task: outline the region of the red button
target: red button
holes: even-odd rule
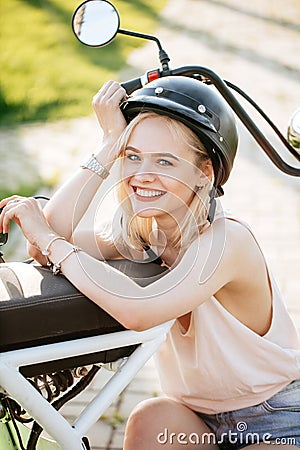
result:
[[[147,74],[148,81],[150,82],[159,78],[159,70],[157,69],[152,71],[149,71]]]

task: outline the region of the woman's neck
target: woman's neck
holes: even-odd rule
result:
[[[177,233],[181,234],[180,233],[180,223],[183,222],[173,217],[167,216],[165,217],[159,217],[155,218],[157,226],[157,229],[155,235],[157,241],[156,245],[161,246],[172,245],[173,240]]]
[[[178,255],[179,257],[179,250],[174,248],[173,239],[178,227],[168,228],[163,228],[159,227],[153,231],[150,237],[150,243],[151,247],[155,252],[159,256],[163,262],[163,264],[170,268],[175,266],[179,260]]]

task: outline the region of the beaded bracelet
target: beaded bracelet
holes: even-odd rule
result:
[[[42,254],[46,257],[47,261],[47,265],[48,267],[52,267],[52,263],[49,258],[49,256],[51,253],[49,249],[53,242],[55,242],[57,240],[67,240],[64,237],[60,236],[54,236],[47,245],[46,248],[41,251]]]
[[[54,275],[59,275],[57,274],[61,273],[61,263],[63,262],[70,256],[74,253],[77,253],[82,250],[81,248],[77,246],[73,246],[71,250],[60,260],[56,263],[54,263],[52,267],[52,271]]]

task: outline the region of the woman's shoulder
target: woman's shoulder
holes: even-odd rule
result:
[[[241,253],[249,250],[257,252],[261,255],[263,253],[261,249],[257,239],[252,229],[248,223],[240,219],[230,216],[226,218],[226,226],[228,242],[232,245],[237,247],[238,252]]]
[[[244,245],[248,243],[248,244],[258,246],[257,240],[255,236],[253,231],[250,226],[247,222],[241,219],[228,214],[224,213],[224,215],[217,218],[211,225],[211,235],[220,235],[224,237],[225,243],[232,245],[236,243],[238,245],[242,242]]]
[[[217,221],[212,225],[214,240],[219,241],[218,245],[223,245],[222,254],[219,258],[223,260],[223,268],[230,266],[233,270],[233,276],[236,281],[250,284],[263,282],[263,285],[268,278],[269,271],[265,256],[250,226],[244,221],[231,216],[225,216],[223,220]]]
[[[239,219],[224,216],[218,218],[202,233],[194,244],[199,250],[199,263],[202,267],[205,260],[207,265],[215,264],[227,271],[229,267],[235,267],[236,272],[247,270],[255,265],[258,261],[264,262],[263,254],[257,241],[252,231],[247,223]]]
[[[256,239],[249,225],[244,221],[240,219],[236,218],[232,216],[223,215],[216,218],[210,225],[205,228],[199,236],[199,242],[210,241],[214,239],[219,239],[217,240],[223,239],[225,244],[232,244],[236,242],[238,243],[242,240],[243,241],[255,242]]]

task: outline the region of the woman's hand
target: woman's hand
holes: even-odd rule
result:
[[[21,229],[28,242],[39,249],[45,248],[49,240],[49,237],[55,235],[54,231],[51,229],[46,220],[40,205],[36,199],[23,197],[15,195],[0,201],[0,208],[4,208],[3,209],[0,215],[0,233],[7,233],[10,229],[10,220],[14,221]]]
[[[127,125],[126,121],[121,111],[120,106],[121,101],[126,98],[127,95],[125,89],[120,86],[120,84],[114,81],[107,81],[94,97],[92,104],[96,114],[99,123],[104,133],[104,140],[108,139],[113,141],[113,143],[117,140]]]

